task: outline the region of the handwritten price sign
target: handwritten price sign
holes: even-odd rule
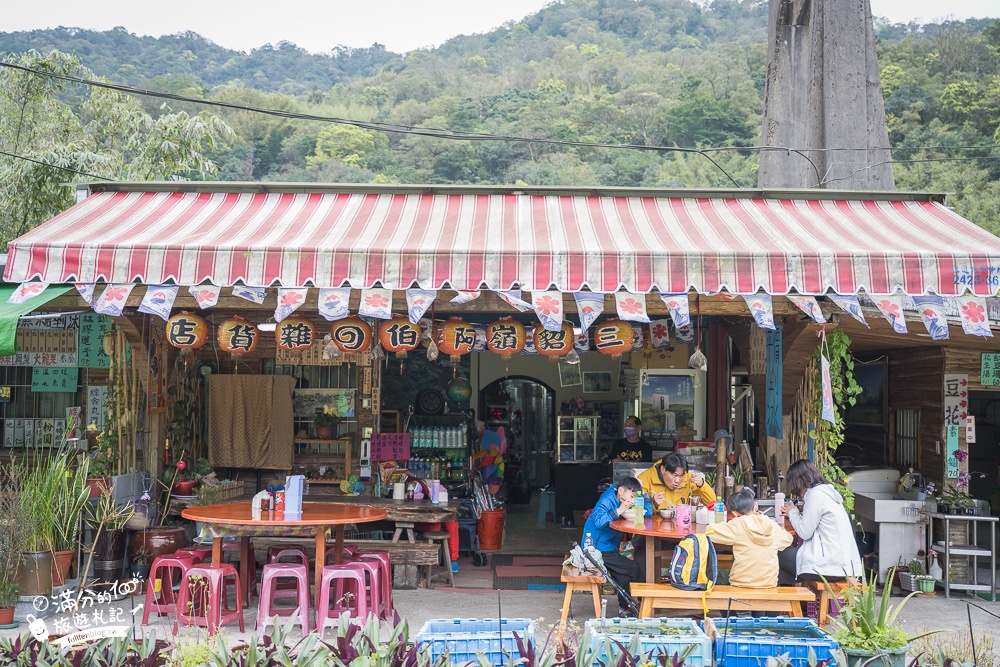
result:
[[[377,433],[372,435],[371,440],[371,461],[408,460],[410,457],[410,433]]]

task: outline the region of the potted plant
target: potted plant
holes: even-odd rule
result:
[[[932,631],[908,637],[898,622],[898,615],[909,600],[920,593],[911,593],[896,606],[890,605],[891,584],[896,568],[892,568],[887,575],[886,584],[879,590],[877,573],[863,576],[859,586],[845,587],[839,615],[831,621],[833,625],[832,637],[838,641],[848,658],[848,667],[861,667],[873,658],[880,657],[885,667],[905,667],[906,650],[912,640],[938,631]]]
[[[141,581],[145,581],[148,577],[153,556],[145,548],[139,548],[131,552],[132,575]]]
[[[54,562],[53,583],[57,586],[63,585],[78,545],[81,516],[90,496],[90,488],[87,482],[89,471],[90,457],[80,455],[76,468],[72,469],[72,459],[76,457],[65,452],[49,460],[58,483],[58,493],[52,503],[52,553]]]
[[[20,558],[29,530],[28,519],[23,507],[19,493],[22,486],[24,468],[12,461],[0,469],[0,514],[4,519],[0,524],[0,626],[13,624],[14,607],[19,600],[19,590],[17,584],[17,574]]]
[[[195,492],[195,496],[190,505],[201,506],[218,504],[224,501],[223,492],[216,479],[216,484],[203,483]],[[206,525],[199,521],[195,523],[197,533],[196,542],[203,543],[211,542],[211,536],[206,529]]]
[[[114,582],[122,571],[126,544],[125,538],[126,534],[125,525],[134,513],[134,506],[130,500],[120,504],[113,498],[112,488],[105,485],[101,487],[101,494],[96,504],[88,504],[85,520],[95,532],[94,542],[88,558],[87,571],[93,562],[94,574],[100,583],[110,584]]]
[[[110,485],[110,477],[118,472],[118,463],[117,434],[106,431],[98,431],[95,423],[91,423],[88,427],[88,436],[93,439],[95,444],[90,453],[89,478],[86,480],[90,490],[89,498],[98,498],[101,494],[101,488]]]
[[[54,459],[47,460],[36,450],[30,460],[25,461],[19,491],[21,504],[25,519],[27,535],[22,547],[18,569],[18,587],[22,596],[47,596],[52,594],[54,537],[56,532],[54,509],[62,489],[62,468]]]
[[[917,578],[926,574],[926,569],[922,558],[914,558],[905,566],[906,570],[902,572],[903,568],[899,568],[900,585],[903,590],[911,592],[916,592],[920,590],[918,583]],[[917,554],[922,556],[922,551]]]
[[[340,418],[337,414],[335,407],[330,405],[323,405],[322,410],[317,412],[314,421],[314,425],[316,429],[316,435],[318,439],[334,439],[336,428],[340,422]]]
[[[925,574],[915,576],[920,593],[935,595],[935,586],[936,582],[932,576]]]

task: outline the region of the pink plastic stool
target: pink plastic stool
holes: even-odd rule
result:
[[[241,632],[245,632],[244,625],[242,586],[236,568],[229,564],[223,564],[217,567],[197,565],[189,568],[182,580],[177,605],[176,622],[172,632],[177,633],[179,625],[195,625],[207,628],[210,636],[216,636],[221,625],[237,620]],[[226,591],[226,580],[230,578],[235,581],[236,594],[234,607],[229,607]]]
[[[335,543],[327,543],[326,548],[326,553],[325,557],[326,565],[333,565],[335,560],[336,553],[335,551]],[[355,547],[345,545],[342,550],[342,560],[346,560],[355,554],[359,550]]]
[[[337,628],[339,616],[344,612],[349,612],[352,618],[364,621],[368,616],[369,611],[367,602],[365,571],[354,563],[336,565],[330,565],[323,568],[321,578],[321,589],[319,597],[319,606],[316,611],[316,630],[321,638],[327,626]],[[333,582],[337,582],[337,591],[332,609],[330,590]],[[351,597],[344,593],[344,588],[353,588]]]
[[[178,549],[174,554],[175,557],[189,557],[194,559],[195,564],[201,564],[207,560],[211,561],[211,549],[206,549],[199,547],[185,547],[187,548]]]
[[[309,562],[308,555],[305,549],[301,547],[282,548],[280,547],[270,547],[267,552],[265,569],[269,564],[288,563],[296,563],[306,567],[307,577],[308,575],[308,566]],[[297,595],[296,590],[298,587],[295,582],[285,581],[276,582],[276,591],[272,596],[273,599],[285,598],[295,598]]]
[[[370,612],[381,618],[385,618],[385,609],[383,601],[382,588],[381,562],[376,558],[369,558],[353,557],[349,559],[345,559],[344,563],[360,567],[366,575],[366,585],[367,605]]]
[[[177,602],[173,589],[173,582],[175,574],[179,571],[182,581],[188,570],[196,564],[194,559],[190,557],[172,555],[156,557],[151,566],[147,583],[142,625],[148,625],[150,612],[156,612],[157,616],[177,611]],[[157,581],[159,581],[159,593],[155,591]]]
[[[383,604],[384,614],[381,618],[386,619],[391,619],[394,608],[392,597],[392,567],[389,552],[385,550],[358,550],[353,557],[358,558],[376,559],[380,564],[380,575],[382,583],[381,592],[381,596]]]
[[[248,546],[249,573],[248,576],[248,599],[252,598],[258,583],[257,580],[257,566],[255,554],[252,541]],[[232,542],[223,542],[223,560],[227,554],[235,554],[238,561],[241,549],[240,540]],[[237,561],[236,565],[238,570],[239,564]]]
[[[273,625],[275,616],[288,617],[298,613],[303,635],[309,634],[309,600],[310,594],[308,568],[306,564],[272,563],[264,566],[259,603],[257,621],[257,630],[260,637],[264,636],[264,631],[268,625]],[[296,590],[292,592],[292,597],[297,597],[297,608],[277,608],[272,606],[272,601],[281,597],[290,597],[285,593],[277,588],[279,578],[293,578]]]

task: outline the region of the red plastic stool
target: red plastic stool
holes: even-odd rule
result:
[[[321,638],[327,626],[337,628],[340,614],[348,611],[351,617],[363,622],[367,619],[369,612],[365,591],[366,585],[365,571],[355,563],[339,564],[323,567],[321,578],[321,589],[319,599],[319,606],[316,610],[316,630]],[[337,591],[332,609],[330,590],[333,582],[337,582]],[[343,589],[351,587],[353,595],[349,596]]]
[[[379,618],[384,618],[386,612],[383,601],[382,588],[381,562],[376,558],[363,558],[356,556],[345,560],[343,564],[351,564],[360,567],[366,575],[366,587],[365,591],[367,598],[366,602],[370,612],[375,614]]]
[[[374,550],[360,550],[355,553],[354,558],[366,558],[376,560],[380,563],[380,573],[382,584],[381,593],[384,611],[383,619],[391,619],[394,608],[392,597],[392,567],[389,552],[385,550],[372,549]]]
[[[244,624],[242,589],[237,569],[228,563],[216,567],[199,565],[189,568],[182,580],[177,605],[176,622],[172,632],[177,633],[179,625],[194,625],[207,628],[210,636],[216,636],[221,625],[234,621],[238,621],[241,633],[245,631]],[[235,607],[229,607],[225,581],[230,578],[235,581]]]
[[[287,548],[275,547],[270,547],[267,552],[265,569],[269,564],[288,563],[296,563],[306,567],[308,577],[308,567],[309,561],[307,551],[302,547],[291,547]],[[296,598],[297,582],[287,581],[282,581],[276,582],[276,587],[277,591],[272,596],[274,599],[285,598]]]
[[[248,546],[249,573],[247,581],[248,581],[249,592],[248,599],[254,595],[257,584],[257,566],[253,544],[251,541]],[[238,560],[240,556],[241,545],[239,540],[231,542],[224,542],[222,550],[224,560],[226,554],[235,554],[237,559],[236,568],[239,569],[239,565]]]
[[[147,626],[151,612],[156,612],[157,616],[177,611],[177,602],[173,589],[173,581],[175,573],[179,572],[182,581],[188,570],[196,564],[194,559],[190,557],[172,555],[156,557],[151,566],[147,583],[142,625]],[[159,581],[159,593],[155,590]]]
[[[308,569],[306,564],[272,563],[264,566],[259,603],[257,621],[257,630],[260,637],[264,636],[264,631],[268,625],[273,625],[275,616],[287,617],[298,614],[303,635],[309,634],[309,601],[310,593]],[[296,589],[291,597],[296,597],[298,606],[294,608],[277,608],[272,606],[272,602],[280,597],[290,597],[278,590],[278,577],[283,578],[293,578]]]
[[[200,547],[185,547],[187,548],[178,549],[174,554],[175,557],[188,557],[193,558],[196,564],[201,564],[207,560],[211,561],[211,548],[207,549]]]
[[[325,564],[330,565],[336,564],[335,559],[336,553],[335,548],[335,544],[329,542],[326,547]],[[342,550],[342,560],[346,560],[352,556],[358,551],[357,547],[345,545]]]

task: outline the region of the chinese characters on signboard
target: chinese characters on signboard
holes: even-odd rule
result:
[[[1000,386],[1000,353],[983,353],[981,356],[981,373],[980,384],[984,386]]]
[[[109,368],[111,358],[104,352],[103,342],[104,336],[111,332],[111,321],[109,317],[93,313],[85,313],[80,315],[79,348],[79,368]]]
[[[766,355],[765,359],[766,373],[766,417],[765,422],[767,437],[783,438],[782,407],[782,377],[783,373],[782,354],[782,330],[780,325],[773,329],[765,329],[766,341]]]

